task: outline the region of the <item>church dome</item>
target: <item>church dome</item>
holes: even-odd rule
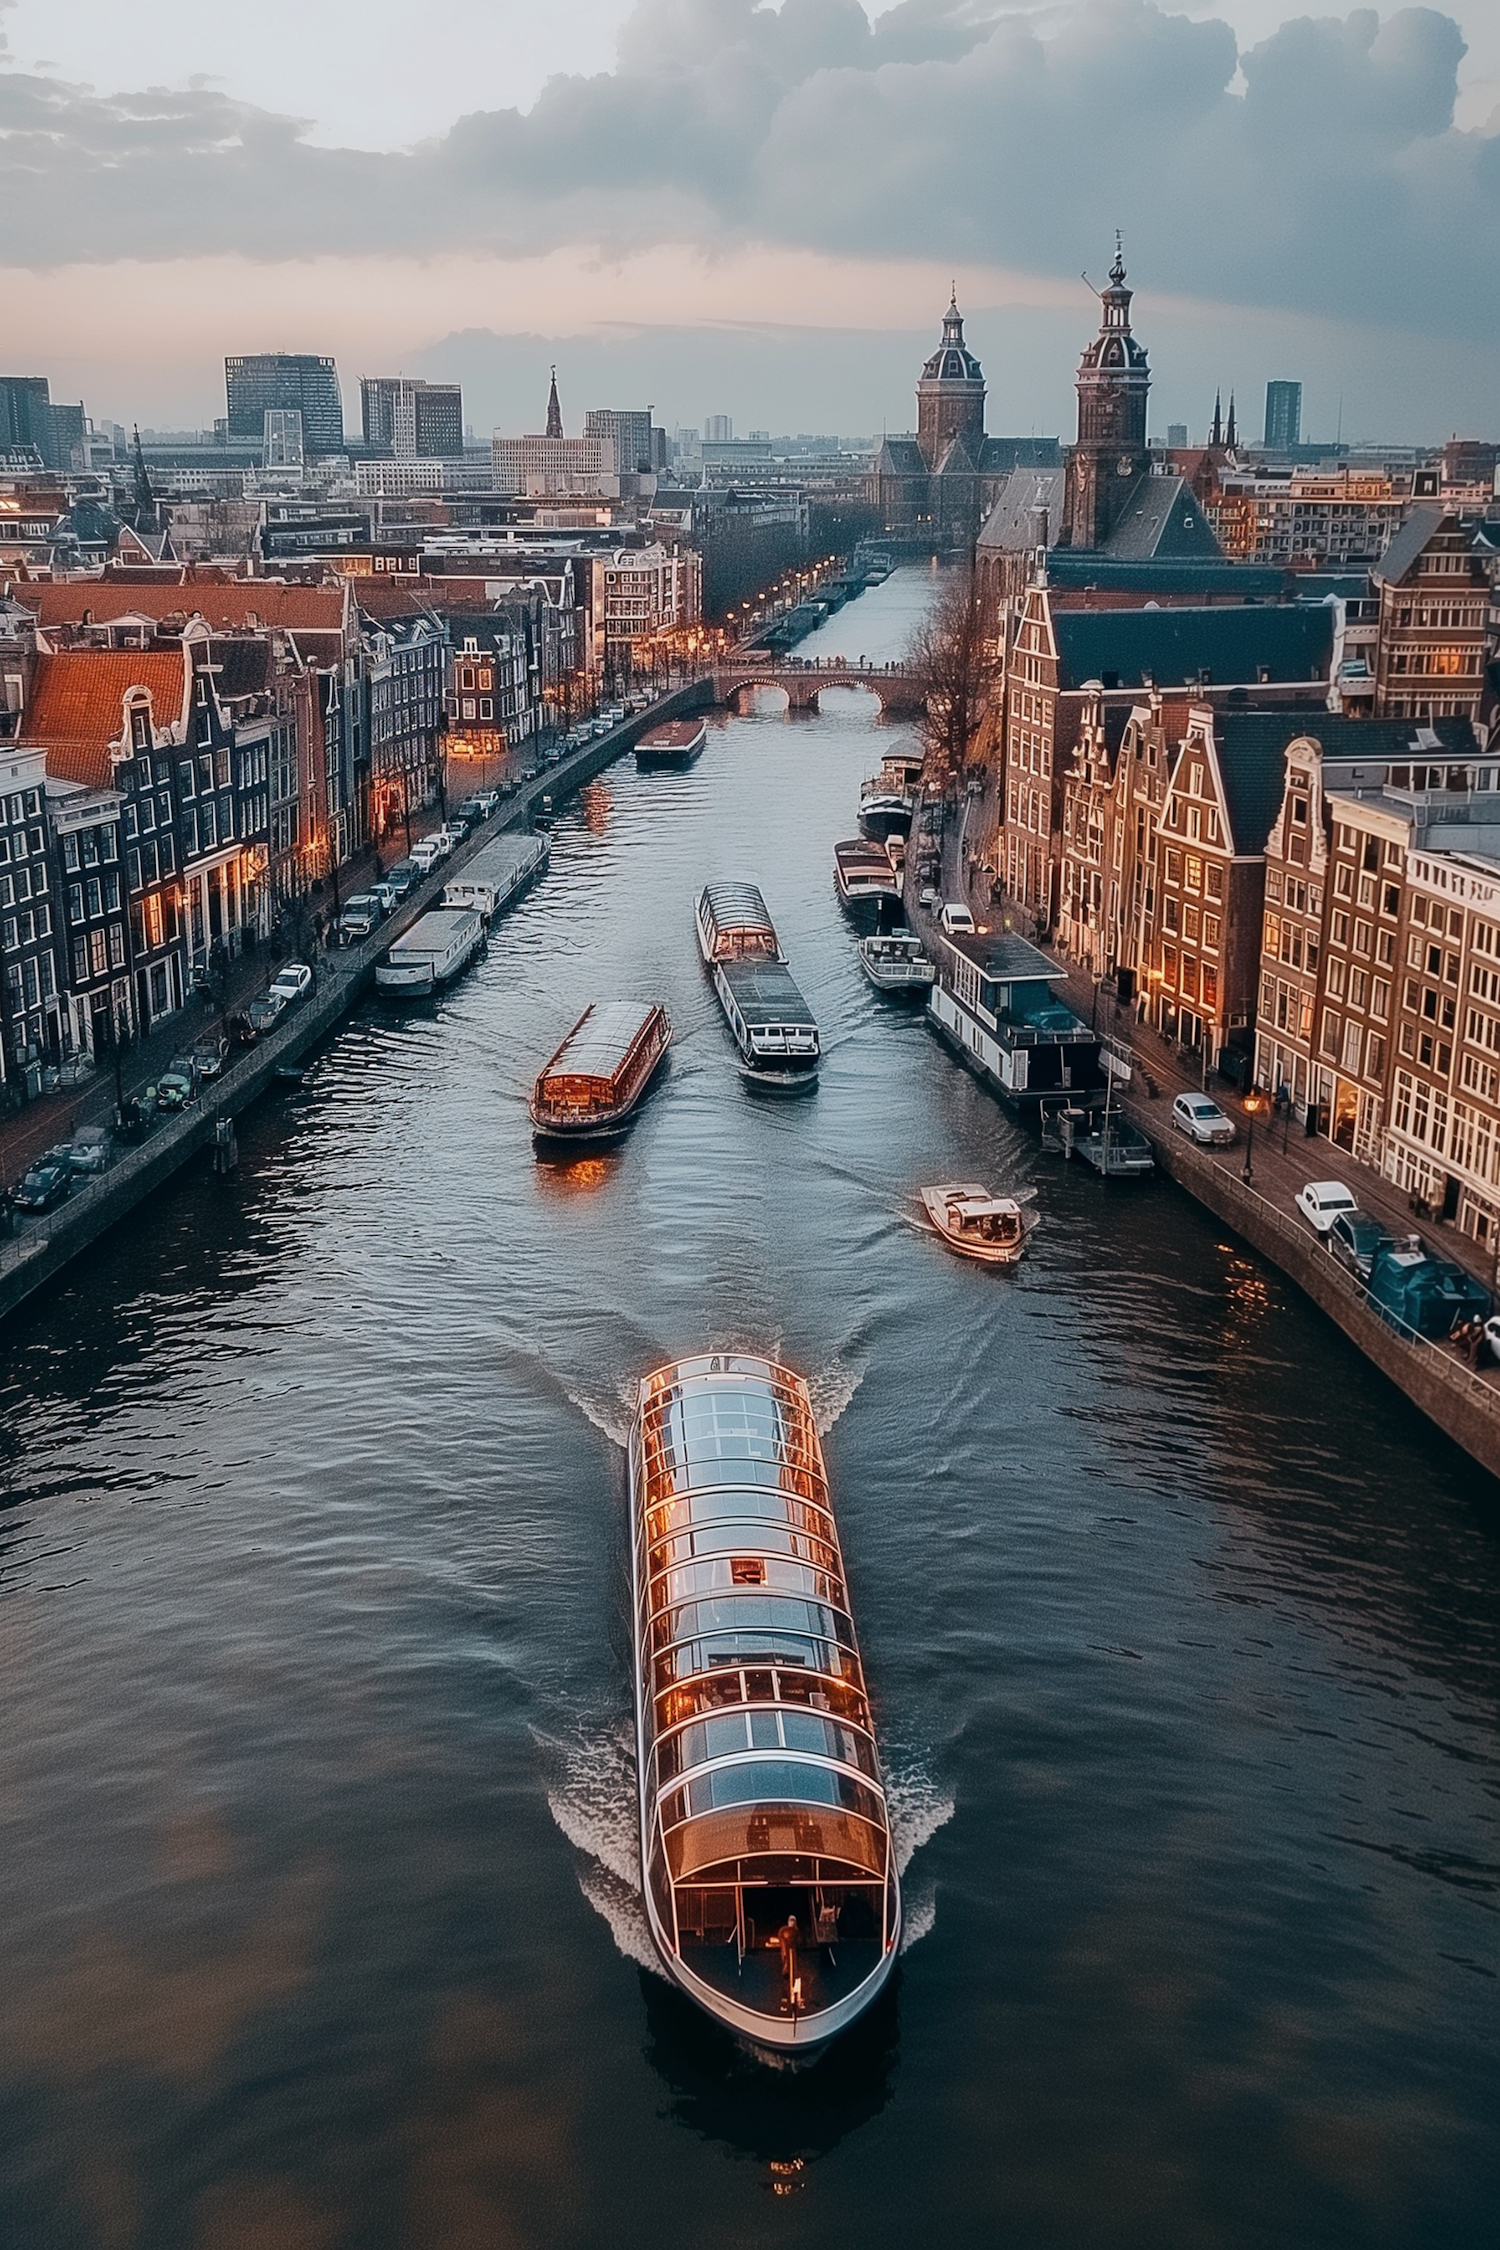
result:
[[[964,342],[962,318],[954,298],[944,318],[941,345],[923,366],[922,383],[943,382],[983,383],[982,366]]]

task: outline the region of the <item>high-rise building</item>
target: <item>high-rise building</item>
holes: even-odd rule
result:
[[[617,466],[622,474],[652,474],[658,465],[651,408],[631,410],[590,409],[585,412],[584,437],[607,439],[613,441]]]
[[[344,444],[342,402],[333,358],[307,354],[268,353],[225,358],[228,438],[263,442],[265,416],[269,411],[293,409],[301,414],[305,452],[311,457],[342,452]]]
[[[725,415],[711,415],[706,417],[703,426],[703,441],[710,443],[728,443],[733,441],[733,424],[732,417]]]
[[[1175,450],[1186,449],[1189,443],[1188,424],[1175,422],[1167,425],[1165,442],[1168,449]]]
[[[1299,446],[1302,386],[1299,381],[1276,380],[1267,382],[1263,446],[1268,450],[1285,453]]]
[[[0,451],[33,448],[46,467],[64,471],[87,467],[85,419],[82,405],[62,405],[51,403],[48,378],[42,377],[0,377]]]
[[[461,386],[454,384],[434,384],[419,379],[366,377],[361,380],[362,430],[367,445],[390,446],[396,459],[408,459],[461,456],[464,446]]]

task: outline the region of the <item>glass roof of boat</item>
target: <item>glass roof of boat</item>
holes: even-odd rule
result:
[[[754,885],[732,882],[706,885],[705,895],[709,913],[717,929],[723,931],[731,928],[774,929],[760,891]]]
[[[554,1055],[542,1075],[544,1080],[555,1075],[613,1078],[620,1069],[634,1044],[656,1011],[657,1003],[606,1002],[592,1004]]]

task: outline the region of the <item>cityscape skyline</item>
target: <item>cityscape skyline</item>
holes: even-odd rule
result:
[[[1494,320],[1488,18],[1470,6],[1282,22],[1272,7],[1176,12],[1110,0],[1092,9],[996,17],[944,0],[867,18],[852,0],[776,13],[741,0],[573,6],[566,52],[537,35],[513,62],[496,56],[463,5],[448,20],[471,57],[445,122],[409,107],[355,146],[344,106],[381,45],[378,9],[354,60],[327,42],[340,10],[324,11],[281,108],[271,104],[226,16],[158,11],[177,35],[170,54],[123,45],[99,11],[81,7],[47,47],[35,8],[6,10],[4,165],[23,256],[5,278],[28,361],[111,416],[170,425],[210,419],[211,371],[223,351],[327,351],[356,378],[376,365],[463,380],[480,428],[514,423],[516,345],[559,357],[568,339],[634,363],[668,415],[693,420],[718,402],[690,395],[694,359],[746,360],[744,393],[722,404],[740,417],[830,428],[836,397],[850,426],[880,427],[889,382],[956,276],[1013,426],[1055,427],[1066,407],[1067,337],[1116,224],[1122,226],[1173,372],[1159,400],[1164,418],[1194,420],[1219,382],[1249,393],[1287,364],[1302,368],[1311,429],[1345,409],[1346,434],[1431,443],[1484,420]],[[1079,152],[1064,178],[1043,158],[1038,135]],[[792,402],[752,392],[756,357]],[[873,132],[891,157],[873,172],[858,153]],[[561,195],[532,183],[565,175]]]

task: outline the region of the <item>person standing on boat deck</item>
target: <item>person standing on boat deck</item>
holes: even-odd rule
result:
[[[798,1951],[800,1943],[800,1930],[794,1911],[777,1933],[788,2004],[792,2000],[798,1975]]]

